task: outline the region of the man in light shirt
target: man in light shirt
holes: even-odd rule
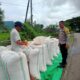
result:
[[[15,22],[14,28],[12,30],[10,34],[11,44],[11,49],[14,51],[20,51],[21,50],[21,46],[26,45],[27,45],[27,43],[23,41],[22,42],[19,34],[19,30],[20,32],[23,27],[21,26],[23,26],[21,22]]]
[[[66,66],[67,62],[68,50],[68,37],[69,29],[64,26],[64,22],[62,21],[60,21],[59,24],[60,29],[59,34],[59,45],[62,56],[62,64],[61,62],[60,67],[64,68]]]

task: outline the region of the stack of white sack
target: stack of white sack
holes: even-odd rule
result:
[[[29,45],[28,47],[22,47],[22,50],[21,51],[25,54],[28,59],[29,63],[29,66],[30,74],[37,79],[40,79],[40,71],[44,72],[45,70],[46,72],[47,67],[46,69],[46,65],[52,65],[51,59],[52,60],[53,60],[55,56],[56,58],[59,52],[60,52],[58,44],[59,44],[59,43],[58,39],[54,38],[46,37],[42,36],[38,36],[40,37],[37,37],[34,39],[33,40]],[[12,49],[10,47],[12,46],[7,46],[8,49]],[[27,64],[27,61],[26,62]]]
[[[50,64],[51,60],[47,61],[48,59],[50,57],[48,56],[48,49],[47,49],[47,46],[45,44],[44,45],[42,41],[45,41],[45,40],[43,40],[38,37],[37,41],[35,41],[36,39],[34,41],[32,41],[32,43],[22,51],[26,54],[26,56],[28,56],[28,59],[29,59],[29,69],[30,69],[30,73],[33,77],[35,77],[36,79],[40,79],[40,71],[43,71],[43,72],[47,70],[46,65],[48,63]],[[40,40],[39,42],[37,42],[39,38]],[[44,37],[41,38],[46,39]],[[39,42],[40,42],[40,43]],[[39,50],[39,51],[38,51]],[[34,65],[33,65],[34,64]]]
[[[44,71],[42,72],[46,71],[47,67],[46,69],[46,62],[45,49],[45,45],[32,45],[30,46],[36,49],[39,49],[38,61],[39,63],[39,71]]]
[[[55,53],[52,52],[52,50],[55,46],[52,47],[51,38],[49,37],[47,37],[45,41],[47,48],[48,51],[49,61],[48,65],[52,65],[51,59],[52,60],[53,59],[53,55],[51,55]]]
[[[41,51],[44,51],[40,53],[43,53],[39,55],[43,56],[42,58],[44,58],[43,61],[44,59],[44,64],[51,65],[52,63],[50,57],[49,49],[51,48],[48,47],[48,43],[46,39],[51,38],[49,37],[40,36],[35,38],[34,37],[32,44],[37,46],[35,47],[38,48],[36,47],[40,45],[43,46],[43,50]],[[41,71],[45,71],[46,69],[46,67],[44,67],[39,70]],[[43,55],[44,55],[46,56],[44,57]],[[44,45],[45,45],[45,46],[44,47]],[[46,62],[46,63],[45,64],[45,62]]]
[[[33,41],[33,44],[36,45],[41,45],[45,44],[47,49],[46,54],[46,61],[48,65],[52,65],[52,64],[51,60],[55,58],[53,57],[57,57],[57,50],[59,49],[58,45],[57,45],[56,41],[52,40],[50,37],[38,36],[40,37],[36,37]],[[58,49],[56,49],[57,47]]]
[[[32,42],[32,44],[39,45],[45,44],[44,43],[46,39],[47,38],[43,36],[39,36],[39,37],[34,38]]]
[[[38,61],[39,63],[38,59],[39,53],[39,50],[37,49],[32,48],[29,44],[29,46],[22,46],[21,49],[23,50],[17,51],[20,52],[20,51],[23,52],[25,54],[28,61],[25,63],[29,62],[29,68],[31,76],[35,77],[36,79],[40,79],[39,65]],[[8,45],[7,48],[10,49],[11,49],[11,45]]]
[[[40,79],[40,74],[39,67],[39,63],[38,58],[39,60],[38,56],[39,58],[39,50],[34,48],[30,46],[26,47],[23,51],[25,53],[26,57],[28,57],[29,64],[29,68],[31,76],[32,76],[37,79]]]
[[[49,50],[48,50],[50,55],[50,59],[52,59],[52,60],[56,57],[57,57],[59,52],[60,52],[58,44],[59,44],[59,43],[58,39],[54,38],[51,38],[47,40],[48,42],[48,46]]]
[[[1,63],[0,68],[0,80],[30,80],[29,69],[28,70],[27,60],[25,54],[21,53],[17,53],[9,50],[8,49],[4,49],[0,51],[0,65]]]
[[[44,50],[46,61],[47,66],[48,65],[52,65],[51,58],[50,60],[49,48],[49,43],[46,43],[45,41],[45,46]]]
[[[2,46],[0,46],[0,80],[9,80],[8,77],[6,69],[4,63],[1,58],[1,54],[3,54],[2,51],[6,50],[6,47]]]
[[[47,67],[46,69],[46,65],[51,65],[52,64],[51,60],[49,56],[50,56],[50,51],[49,53],[50,50],[48,49],[50,49],[48,45],[48,43],[46,39],[48,39],[48,37],[40,36],[38,38],[37,36],[34,40],[33,38],[33,42],[31,43],[31,47],[36,48],[40,49],[39,50],[39,67],[40,71],[46,71]]]
[[[60,50],[58,44],[59,46],[59,40],[57,38],[53,38],[41,36],[38,36],[40,37],[36,37],[35,40],[34,38],[32,44],[37,45],[41,45],[45,44],[47,47],[47,51],[45,52],[49,53],[45,55],[48,55],[46,57],[47,61],[46,61],[48,65],[49,65],[53,64],[51,62],[51,60],[55,59],[53,58],[58,56],[58,53],[60,53]]]
[[[49,45],[50,49],[50,54],[51,52],[50,57],[51,58],[49,59],[54,60],[55,57],[57,57],[57,55],[55,51],[55,42],[54,41],[50,39]]]
[[[6,46],[7,49],[10,50],[11,50],[11,45]]]
[[[59,40],[57,38],[53,38],[50,40],[54,41],[54,46],[55,44],[54,50],[57,56],[60,52],[59,44]]]

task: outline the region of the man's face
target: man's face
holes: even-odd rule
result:
[[[60,22],[59,25],[62,30],[64,27],[64,23],[62,22]]]
[[[17,26],[17,30],[20,31],[21,31],[21,27]]]

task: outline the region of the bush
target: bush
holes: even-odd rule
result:
[[[31,40],[37,36],[36,32],[35,31],[31,25],[27,22],[28,23],[24,23],[24,29],[21,33],[21,37],[24,41],[24,39]]]
[[[8,45],[10,44],[10,33],[0,33],[0,46],[1,46],[5,45],[3,46]]]

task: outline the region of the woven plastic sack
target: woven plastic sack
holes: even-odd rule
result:
[[[41,46],[43,47],[40,48],[39,59],[39,63],[40,71],[44,71],[43,72],[47,70],[46,64],[47,66],[46,61],[46,50],[45,52],[46,48],[46,45],[45,44]]]
[[[1,58],[3,65],[4,68],[6,73],[6,80],[30,80],[30,78],[28,68],[26,57],[23,53],[21,53],[17,54],[16,52],[8,51],[7,52],[6,50],[2,52],[1,57]],[[4,80],[2,79],[0,79],[0,80]]]
[[[39,59],[38,61],[39,57],[39,50],[37,49],[31,49],[29,56],[28,54],[29,60],[29,67],[31,76],[32,76],[36,79],[40,79],[39,64]]]
[[[48,61],[49,61],[48,65],[52,65],[52,62],[51,62],[53,55],[52,57],[52,53],[51,48],[52,50],[51,46],[51,42],[50,39],[51,41],[50,37],[47,37],[45,41],[47,47],[48,57]]]
[[[45,48],[44,50],[45,46],[46,45],[32,45],[33,48],[38,49],[39,49],[39,60],[38,58],[39,64],[39,70],[42,71],[46,71],[46,62],[45,51],[44,52]]]
[[[55,56],[56,58],[57,56],[57,52],[58,48],[57,50],[58,47],[55,42],[56,41],[52,40],[50,41],[51,45],[50,43],[51,47],[51,55],[53,60]]]
[[[51,58],[53,61],[55,55],[56,58],[57,55],[55,53],[55,44],[54,46],[55,42],[51,40],[50,41],[50,48],[51,52],[50,50],[51,54]]]
[[[11,50],[11,45],[6,46],[7,49],[10,50]]]
[[[51,55],[49,53],[47,44],[45,44],[44,47],[44,53],[46,64],[47,65],[52,65],[52,63],[49,55]]]
[[[6,47],[2,46],[0,46],[0,52],[6,49]]]
[[[55,55],[58,55],[59,51],[60,53],[59,44],[59,40],[55,38],[52,38],[52,39],[54,42],[55,48],[54,46]]]
[[[42,36],[38,36],[40,37],[37,37],[33,39],[33,44],[38,45],[44,44],[46,37]]]
[[[37,79],[40,79],[39,64],[38,58],[39,56],[39,50],[33,47],[34,46],[28,46],[30,47],[25,47],[27,48],[23,49],[23,51],[28,59],[29,64],[29,68],[31,76],[32,76]]]
[[[7,73],[4,62],[2,61],[1,56],[3,53],[1,52],[6,50],[6,47],[2,46],[0,46],[0,80],[9,80],[8,77]]]

